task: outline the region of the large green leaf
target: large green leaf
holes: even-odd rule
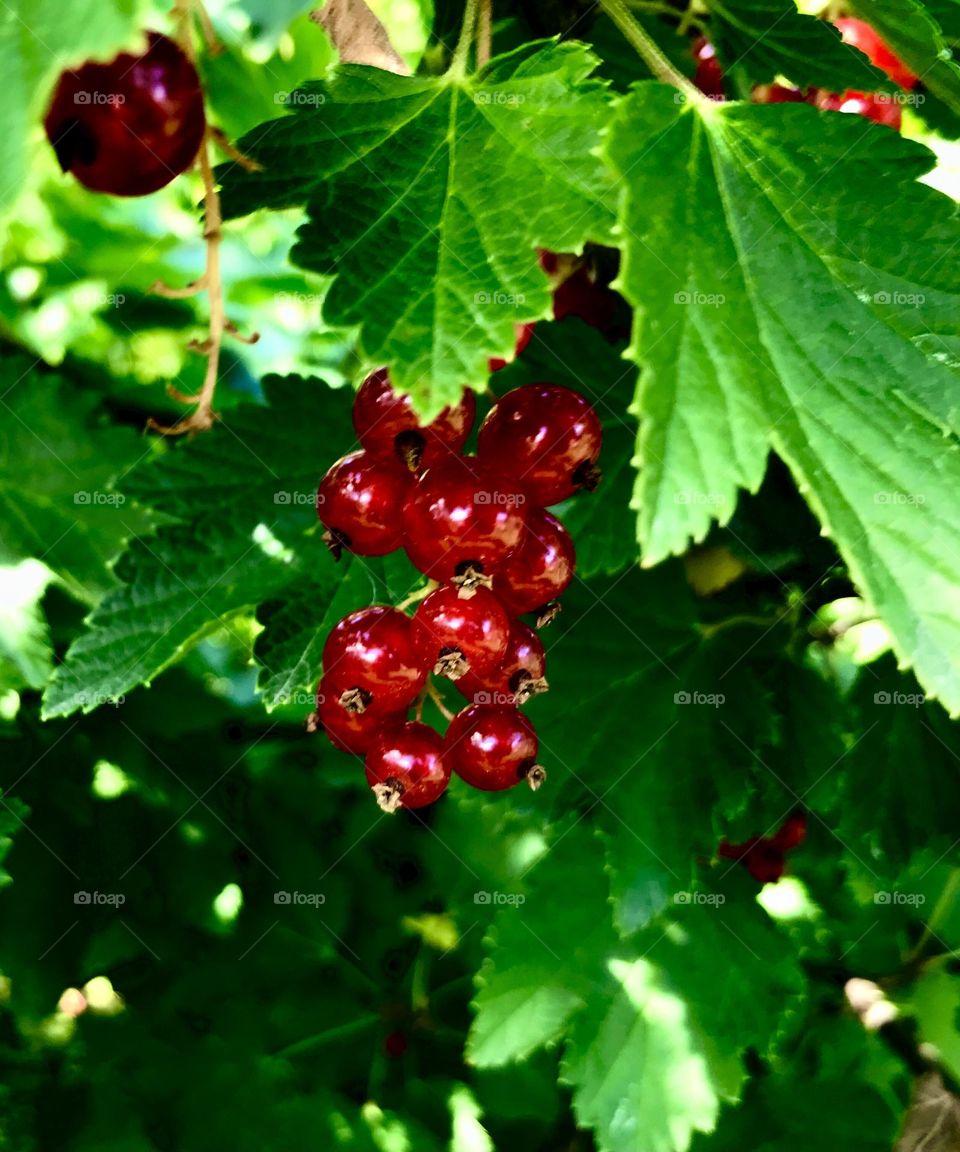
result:
[[[325,318],[333,325],[360,325],[363,348],[369,360],[390,365],[397,387],[412,394],[427,414],[456,399],[465,383],[478,387],[487,379],[487,357],[511,355],[517,322],[546,316],[550,302],[548,283],[537,262],[536,247],[578,251],[587,240],[609,240],[613,221],[612,182],[595,153],[609,106],[604,84],[590,78],[596,59],[582,44],[549,42],[525,46],[494,61],[476,77],[404,77],[361,66],[341,66],[330,83],[311,83],[296,93],[293,116],[265,123],[239,142],[241,149],[264,167],[254,174],[231,165],[221,170],[226,211],[234,217],[257,208],[306,204],[310,215],[292,255],[303,267],[338,275],[325,301]]]
[[[610,159],[623,178],[624,261],[621,288],[640,310],[631,353],[644,368],[637,397],[640,469],[635,495],[640,538],[648,564],[703,538],[712,520],[729,521],[738,488],[757,488],[769,446],[783,457],[826,532],[834,539],[860,589],[889,626],[899,654],[951,711],[960,710],[960,513],[952,496],[960,480],[960,453],[944,433],[956,429],[960,384],[951,368],[958,295],[957,268],[941,256],[960,236],[952,204],[916,181],[931,164],[927,151],[856,117],[814,111],[803,106],[677,105],[670,90],[650,84],[640,86],[625,103],[609,144]]]

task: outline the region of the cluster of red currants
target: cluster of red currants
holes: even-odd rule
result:
[[[805,812],[797,811],[789,815],[772,837],[756,836],[738,844],[731,844],[725,839],[720,841],[717,852],[720,857],[740,862],[760,884],[773,883],[779,880],[784,874],[786,862],[786,853],[800,847],[806,838],[807,820]]]
[[[901,101],[891,94],[854,91],[837,93],[815,88],[804,90],[775,83],[755,87],[752,98],[755,103],[809,103],[820,109],[857,114],[897,130],[901,128],[902,116]],[[868,23],[854,18],[840,18],[834,21],[845,42],[858,49],[878,68],[903,89],[910,92],[920,81],[895,54]],[[692,46],[696,62],[695,85],[714,100],[725,100],[724,74],[712,44],[706,38],[698,38]]]
[[[367,779],[384,810],[425,807],[444,793],[453,772],[481,791],[502,791],[525,780],[536,789],[546,776],[537,762],[539,744],[533,725],[518,707],[546,688],[544,648],[536,632],[518,617],[534,613],[539,627],[549,622],[574,574],[575,548],[563,524],[546,509],[597,485],[602,429],[592,405],[574,390],[548,383],[525,385],[506,394],[492,408],[480,427],[476,455],[462,453],[476,417],[472,391],[425,426],[418,420],[409,397],[394,392],[385,369],[366,378],[354,401],[353,422],[362,448],[335,462],[318,486],[318,513],[333,555],[382,556],[401,548],[428,581],[412,618],[399,608],[374,605],[341,619],[326,639],[313,728],[322,727],[336,748],[365,757]],[[421,721],[423,701],[429,691],[441,705],[429,675],[450,679],[470,703],[452,718],[445,737]]]

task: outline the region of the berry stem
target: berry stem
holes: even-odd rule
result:
[[[480,0],[479,4],[476,45],[476,59],[478,71],[483,68],[489,63],[492,49],[492,0]]]
[[[467,0],[460,36],[456,46],[448,73],[452,78],[461,80],[466,77],[470,47],[473,41],[477,15],[478,0]]]
[[[624,0],[599,0],[599,5],[618,28],[657,79],[678,89],[693,103],[704,104],[709,102],[689,80],[676,69],[656,43],[635,19]]]
[[[429,682],[427,689],[427,693],[437,708],[446,720],[450,721],[454,718],[454,714],[445,706],[443,699],[439,691],[433,682]]]
[[[428,580],[424,586],[411,594],[398,604],[396,606],[399,611],[403,611],[424,599],[433,591],[439,587],[439,583],[434,580]]]

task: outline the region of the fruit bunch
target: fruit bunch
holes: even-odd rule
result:
[[[401,548],[429,582],[402,607],[375,605],[347,615],[327,636],[322,656],[324,670],[310,727],[323,729],[336,748],[365,758],[367,780],[383,809],[418,808],[432,803],[444,792],[453,772],[481,791],[502,791],[524,780],[535,789],[546,776],[537,762],[538,739],[531,721],[518,709],[531,697],[546,690],[544,648],[535,630],[520,618],[530,613],[540,628],[549,622],[574,574],[575,547],[563,524],[547,509],[597,485],[602,425],[589,402],[574,390],[545,382],[513,389],[494,404],[480,427],[476,454],[463,453],[475,419],[475,398],[469,390],[428,424],[421,424],[408,397],[395,393],[385,369],[365,379],[354,401],[353,422],[361,447],[333,464],[318,486],[318,510],[327,544],[337,559],[345,550],[359,557],[384,555]],[[455,715],[447,713],[431,676],[449,680],[469,703]],[[444,737],[422,721],[423,703],[428,693],[451,721]],[[412,618],[401,609],[418,601]]]
[[[822,110],[837,111],[856,114],[899,131],[902,120],[901,104],[894,96],[884,93],[853,91],[837,93],[815,88],[804,90],[775,83],[758,86],[753,90],[752,98],[755,103],[809,103]],[[844,42],[860,50],[868,60],[904,90],[911,91],[920,81],[895,54],[868,23],[855,18],[840,18],[834,21]],[[694,84],[713,100],[725,100],[724,72],[715,54],[714,46],[705,38],[699,37],[691,46],[696,65]]]
[[[739,844],[731,844],[725,839],[720,841],[717,852],[719,857],[740,862],[761,885],[776,882],[783,876],[786,864],[786,853],[800,847],[806,838],[807,824],[806,815],[800,810],[789,815],[773,836],[755,836]]]

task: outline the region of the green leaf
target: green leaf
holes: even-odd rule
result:
[[[3,191],[0,195],[0,212],[6,211],[27,176],[31,144],[55,81],[62,70],[90,59],[110,60],[121,47],[135,47],[141,32],[138,0],[77,0],[66,7],[55,0],[11,0],[0,9],[0,72],[4,77],[4,97],[0,111],[0,169],[4,174]]]
[[[798,12],[792,0],[707,0],[710,17],[710,38],[722,62],[742,73],[746,83],[769,83],[782,74],[799,87],[816,86],[839,92],[848,89],[870,92],[894,88],[885,74],[870,63],[864,54],[843,42],[837,29],[825,20]]]
[[[0,561],[10,564],[31,556],[40,559],[61,578],[74,596],[89,602],[115,583],[106,567],[121,549],[124,541],[142,528],[145,519],[112,487],[145,453],[143,440],[130,430],[105,424],[95,396],[78,391],[60,376],[38,371],[36,365],[21,357],[3,357],[0,366]]]
[[[226,212],[233,217],[259,208],[306,204],[311,221],[302,229],[292,257],[305,268],[338,274],[325,301],[325,318],[331,325],[361,325],[361,345],[370,361],[389,365],[398,389],[411,393],[427,416],[456,399],[465,383],[478,387],[487,379],[487,358],[512,354],[515,323],[546,316],[550,302],[548,282],[537,263],[536,247],[578,251],[586,241],[610,238],[613,216],[611,182],[595,152],[609,104],[604,84],[589,77],[597,61],[582,44],[545,42],[526,46],[495,60],[476,77],[404,77],[360,66],[341,66],[329,84],[311,83],[298,92],[294,116],[265,124],[240,141],[240,149],[265,167],[253,174],[229,164],[221,171]]]
[[[51,576],[50,571],[37,561],[29,560],[14,566],[0,566],[0,689],[28,687],[38,689],[43,687],[53,667],[53,649],[47,625],[40,604]]]
[[[29,808],[15,797],[6,796],[0,802],[0,848],[0,888],[4,887],[12,881],[12,877],[2,866],[13,844],[13,835],[24,823],[29,815]]]
[[[712,520],[729,521],[738,488],[757,489],[769,445],[784,459],[827,534],[834,538],[856,584],[888,625],[901,659],[913,664],[923,684],[954,712],[960,710],[960,582],[960,515],[952,495],[960,481],[960,455],[943,433],[955,428],[960,394],[948,337],[958,317],[956,269],[936,255],[957,242],[958,226],[952,203],[915,181],[930,166],[929,152],[856,117],[820,113],[802,106],[676,105],[670,90],[643,84],[625,102],[609,144],[611,161],[624,178],[621,212],[625,234],[622,290],[641,311],[631,353],[644,368],[637,397],[640,469],[635,495],[639,535],[648,565],[704,537]]]
[[[960,1073],[960,982],[955,975],[937,967],[929,967],[914,984],[903,1001],[904,1005],[917,1019],[920,1041],[936,1048],[938,1061],[955,1079]]]

